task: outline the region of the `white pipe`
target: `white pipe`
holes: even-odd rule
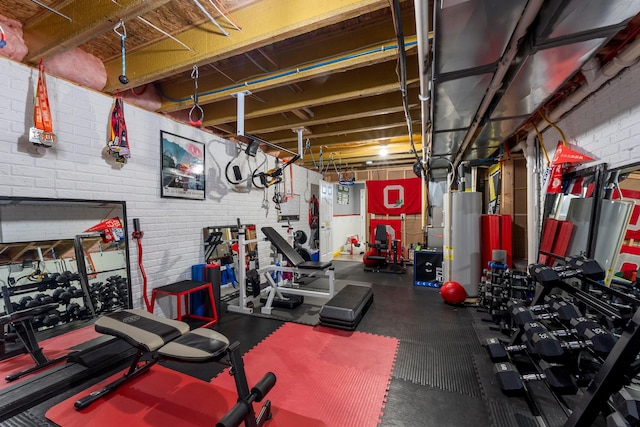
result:
[[[245,115],[245,96],[252,93],[248,91],[240,91],[231,95],[237,99],[237,135],[241,136],[245,135],[244,123]]]
[[[588,62],[585,64],[587,68],[583,69],[583,73],[592,74],[596,74],[588,83],[581,86],[551,112],[548,114],[548,118],[551,122],[555,122],[607,82],[613,78],[624,69],[637,62],[640,55],[640,37],[618,53],[612,60],[595,72],[592,69],[592,63]],[[541,132],[550,125],[543,121],[538,124],[538,128]]]
[[[535,144],[536,132],[530,132],[527,137],[525,146],[523,151],[525,155],[527,172],[527,260],[529,265],[537,262],[539,231],[539,211],[538,206],[539,196],[539,172],[537,168],[538,163],[536,155]]]
[[[479,108],[471,124],[459,149],[453,164],[456,166],[461,162],[465,152],[471,142],[473,137],[495,94],[502,86],[504,78],[519,49],[519,40],[526,35],[528,28],[533,22],[542,6],[545,0],[531,0],[527,4],[525,9],[513,33],[508,46],[500,62]]]
[[[420,91],[419,98],[421,105],[421,122],[422,144],[422,160],[424,165],[427,158],[428,150],[428,140],[427,135],[428,123],[430,115],[429,92],[429,74],[426,64],[428,63],[429,41],[428,32],[429,24],[427,3],[423,0],[415,0],[414,3],[416,22],[416,30],[418,53],[418,61],[420,77]],[[423,170],[421,189],[421,225],[422,229],[426,234],[427,220],[428,189],[424,169]]]

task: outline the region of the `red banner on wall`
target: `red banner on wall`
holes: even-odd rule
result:
[[[402,179],[378,181],[374,180],[366,181],[367,195],[367,205],[368,213],[396,215],[405,214],[416,214],[421,213],[421,182],[420,178],[411,178],[407,179]]]

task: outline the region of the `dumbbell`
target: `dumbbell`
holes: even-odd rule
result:
[[[518,352],[527,351],[531,353],[535,353],[536,349],[528,344],[527,340],[523,344],[517,345],[506,346],[497,338],[489,338],[485,341],[484,346],[488,353],[490,358],[493,362],[506,361],[509,359],[509,354]]]
[[[53,298],[49,295],[42,293],[38,294],[34,297],[34,300],[38,301],[40,304],[41,305],[49,304],[54,302]]]
[[[607,331],[598,323],[583,317],[579,317],[570,319],[569,324],[572,329],[553,330],[549,331],[545,326],[538,322],[527,322],[523,327],[525,334],[530,341],[534,332],[548,332],[557,337],[567,337],[575,335],[583,339],[593,341],[593,347],[596,352],[608,354],[612,349],[615,344],[615,339],[612,334]]]
[[[69,320],[70,320],[74,318],[78,318],[80,313],[80,305],[77,303],[72,303],[67,306],[66,311]]]
[[[562,321],[569,321],[574,318],[583,317],[577,306],[559,297],[549,297],[547,304],[526,307],[521,303],[514,301],[508,302],[508,309],[513,321],[518,327],[522,327],[525,323],[537,320],[556,318]],[[540,311],[546,309],[550,309],[554,312],[542,312],[534,313],[534,311]]]
[[[45,314],[42,319],[42,324],[46,326],[50,326],[54,325],[60,321],[60,313],[56,310],[51,310]]]
[[[542,373],[525,374],[521,375],[513,364],[509,362],[496,363],[494,366],[494,373],[501,389],[507,395],[519,394],[525,390],[525,383],[527,382],[544,380],[555,393],[562,394],[576,394],[578,389],[576,381],[572,374],[565,366],[556,364],[550,364],[541,360],[539,366]]]
[[[524,325],[525,334],[527,340],[541,358],[551,360],[562,356],[566,350],[592,348],[594,352],[604,355],[608,354],[613,348],[616,342],[612,334],[605,330],[599,325],[595,327],[584,327],[584,334],[579,336],[584,340],[566,341],[561,341],[556,337],[562,335],[567,336],[571,336],[571,330],[564,330],[560,332],[552,332],[538,322],[529,322]]]
[[[601,280],[605,278],[605,272],[597,261],[580,256],[566,258],[567,265],[564,266],[550,267],[543,264],[531,264],[529,267],[529,274],[538,282],[543,285],[548,285],[566,279],[578,276],[582,276],[589,279],[596,280]]]
[[[640,425],[640,390],[628,387],[622,387],[619,391],[612,396],[613,405],[617,411],[627,424],[612,424],[615,425],[619,425],[624,426],[628,425],[635,426]]]
[[[30,296],[24,296],[26,297],[22,297],[19,301],[19,305],[21,309],[27,309],[36,307],[42,305],[39,301]]]

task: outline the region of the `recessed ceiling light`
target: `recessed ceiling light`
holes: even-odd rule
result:
[[[368,160],[364,163],[368,165],[373,164],[373,161],[372,160]]]
[[[388,153],[388,148],[385,146],[381,146],[379,150],[379,155],[383,157],[387,155]]]

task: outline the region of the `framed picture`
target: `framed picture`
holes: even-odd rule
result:
[[[161,131],[162,170],[161,175],[161,197],[181,198],[203,200],[205,199],[205,144],[167,132]]]

